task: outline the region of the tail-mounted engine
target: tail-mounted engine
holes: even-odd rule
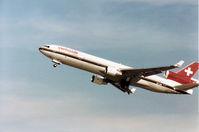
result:
[[[103,78],[105,77],[98,76],[94,76],[93,74],[91,81],[91,82],[101,85],[106,85],[108,83],[106,79]]]

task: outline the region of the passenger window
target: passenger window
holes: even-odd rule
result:
[[[49,48],[51,46],[45,45],[44,46],[44,47]]]

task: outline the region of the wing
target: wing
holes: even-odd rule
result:
[[[144,77],[157,74],[162,73],[162,71],[164,71],[176,68],[181,66],[184,62],[183,60],[182,60],[177,63],[178,64],[168,66],[158,67],[147,68],[133,69],[134,68],[126,69],[120,69],[120,71],[124,74],[122,75],[128,77],[131,76],[144,76]]]

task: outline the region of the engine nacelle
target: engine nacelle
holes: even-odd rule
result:
[[[190,79],[186,77],[180,75],[174,72],[170,71],[166,71],[165,74],[165,78],[178,82],[182,84],[185,84],[192,83],[194,82]]]
[[[113,67],[107,67],[106,72],[107,75],[114,76],[119,76],[123,74],[115,68]]]
[[[103,78],[105,77],[98,76],[94,76],[93,74],[91,81],[91,82],[101,85],[106,85],[108,82]]]

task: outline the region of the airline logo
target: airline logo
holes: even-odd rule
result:
[[[193,72],[189,66],[187,70],[186,68],[185,71],[187,74],[187,76],[191,76],[189,75],[193,74]]]
[[[74,54],[78,54],[78,52],[74,50],[62,47],[59,46],[58,49],[61,50],[69,52]]]

